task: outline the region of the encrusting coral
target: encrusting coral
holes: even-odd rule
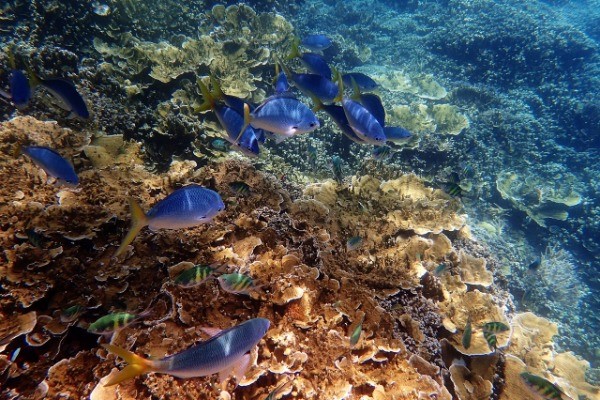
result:
[[[329,180],[307,188],[305,197],[292,197],[279,180],[233,157],[198,168],[193,161],[175,161],[164,174],[150,173],[140,162],[139,147],[116,138],[94,138],[92,146],[103,147],[94,153],[119,154],[111,166],[85,155],[94,132],[75,132],[28,118],[17,118],[0,126],[1,165],[6,184],[2,187],[2,240],[6,267],[0,269],[2,282],[7,291],[0,304],[2,331],[9,351],[20,345],[28,358],[0,356],[1,365],[8,378],[4,393],[10,398],[40,395],[112,399],[184,397],[253,399],[266,397],[270,391],[289,379],[289,399],[331,399],[450,398],[460,390],[445,386],[449,365],[442,358],[444,336],[454,345],[469,315],[475,325],[492,321],[511,323],[514,337],[518,320],[510,322],[507,307],[496,303],[485,265],[459,247],[465,222],[457,201],[438,190],[428,189],[414,174],[383,182],[371,176],[354,177],[350,187]],[[252,353],[249,370],[236,388],[233,382],[217,386],[214,377],[178,380],[168,375],[148,374],[107,389],[102,378],[115,372],[115,358],[97,345],[106,339],[84,332],[90,322],[112,311],[140,312],[149,309],[149,316],[114,333],[111,343],[154,358],[176,353],[207,337],[204,328],[226,328],[253,317],[269,318],[272,327]],[[128,225],[127,198],[134,197],[146,210],[173,190],[191,181],[217,190],[229,206],[213,223],[183,230],[142,231],[119,259],[111,258]],[[63,189],[46,183],[27,159],[13,156],[16,146],[33,142],[54,146],[75,163],[81,182],[77,189]],[[221,273],[244,273],[257,282],[257,291],[248,295],[226,293],[213,278],[190,288],[173,283],[175,273],[196,264],[213,265]],[[473,352],[463,352],[470,362],[471,381],[495,388],[501,384],[488,376],[493,367],[477,363],[479,327],[474,328]],[[573,370],[558,374],[580,392],[585,389],[570,380],[581,379],[581,364],[556,356],[554,365]],[[39,248],[19,235],[33,227],[48,240]],[[357,250],[346,250],[346,238],[360,234],[366,242]],[[69,306],[82,305],[81,314],[67,322],[59,317]],[[244,196],[234,192],[230,185],[243,180],[251,189]],[[349,333],[362,321],[362,332],[355,346],[350,345]],[[443,275],[434,276],[433,267],[443,262],[451,266]],[[16,330],[15,317],[28,319],[25,329]],[[499,334],[498,348],[507,348],[503,335]],[[465,370],[452,372],[453,380],[466,374]],[[55,289],[40,291],[41,281]],[[28,336],[25,344],[16,344],[21,335]]]

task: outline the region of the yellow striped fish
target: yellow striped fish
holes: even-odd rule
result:
[[[229,293],[249,295],[251,291],[258,289],[254,282],[252,278],[246,275],[237,273],[230,274],[223,274],[217,278],[222,289]]]

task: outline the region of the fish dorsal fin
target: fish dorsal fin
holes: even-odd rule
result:
[[[225,99],[225,95],[223,92],[217,79],[212,75],[210,75],[210,80],[212,87],[211,95],[215,98],[221,100]]]
[[[274,59],[277,64],[280,64],[281,67],[284,72],[288,78],[292,78],[293,80],[294,73],[291,69],[284,64],[276,55],[274,55]]]
[[[42,82],[41,78],[30,68],[32,67],[28,67],[27,70],[27,75],[30,83],[30,87],[33,89],[39,86]]]
[[[215,103],[214,98],[208,88],[201,80],[202,79],[197,79],[197,84],[201,91],[204,100],[203,103],[193,109],[196,112],[200,112],[214,109]]]
[[[324,107],[323,102],[316,96],[312,94],[311,93],[310,97],[314,105],[312,109],[313,112],[316,112],[323,109]]]
[[[211,327],[201,327],[200,329],[205,333],[211,337],[214,337],[220,334],[223,330],[219,328]]]
[[[279,65],[276,61],[275,66],[275,74],[272,81],[273,84],[277,83],[278,77],[280,72]]]

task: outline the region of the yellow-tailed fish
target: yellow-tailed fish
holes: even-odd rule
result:
[[[166,229],[176,229],[192,227],[209,222],[226,207],[217,192],[193,183],[177,190],[153,206],[146,215],[140,206],[132,199],[128,200],[132,216],[131,228],[114,255],[119,256],[134,239],[143,227],[148,226],[151,230]]]
[[[520,374],[521,378],[525,383],[531,390],[542,398],[546,400],[559,400],[568,398],[564,394],[558,387],[547,380],[539,376],[532,374],[528,372],[524,372]]]
[[[111,386],[140,375],[151,372],[167,374],[180,378],[187,378],[208,376],[218,372],[221,381],[233,374],[237,379],[242,378],[247,368],[249,361],[248,353],[265,335],[270,325],[270,321],[263,318],[254,318],[222,331],[208,340],[200,343],[184,351],[159,359],[148,359],[137,355],[127,350],[108,344],[102,345],[109,351],[124,359],[129,364],[105,383],[104,386]]]
[[[469,317],[463,332],[462,340],[462,344],[465,349],[467,349],[470,347],[472,335],[472,326],[470,317]]]

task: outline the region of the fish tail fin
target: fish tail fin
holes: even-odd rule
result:
[[[215,100],[212,93],[211,93],[206,85],[198,78],[197,83],[200,89],[204,100],[203,103],[198,106],[194,107],[194,112],[200,112],[214,109],[215,104]],[[211,79],[212,81],[212,76]]]
[[[280,72],[279,65],[278,63],[275,63],[275,74],[273,78],[272,83],[274,84],[276,83]]]
[[[292,71],[275,55],[274,56],[275,63],[280,65],[283,71],[286,75],[290,79],[293,75]]]
[[[343,98],[343,94],[344,90],[342,76],[337,69],[333,68],[333,81],[337,81],[338,87],[338,93],[336,97],[333,99],[334,103],[337,102],[341,102]]]
[[[223,92],[217,79],[212,75],[210,75],[210,79],[212,87],[211,96],[212,94],[213,99],[216,98],[220,100],[222,100],[225,98],[225,94]]]
[[[32,67],[28,67],[27,70],[27,75],[29,80],[30,86],[33,89],[40,85],[42,82],[41,78],[30,68]]]
[[[287,60],[291,60],[300,56],[299,48],[300,40],[297,38],[295,38],[292,43],[291,49],[289,54],[287,55],[285,59]]]
[[[115,253],[113,257],[119,256],[125,249],[135,238],[141,229],[148,224],[147,218],[144,212],[137,202],[133,199],[129,199],[129,203],[131,215],[131,226],[128,233],[122,241],[119,247]]]
[[[310,95],[310,97],[312,101],[314,104],[313,109],[312,107],[313,112],[316,112],[322,109],[323,109],[323,103],[318,97],[314,95]]]
[[[252,117],[250,114],[250,109],[248,104],[244,102],[244,123],[234,143],[238,143],[244,132],[245,131],[252,121]]]
[[[132,352],[110,344],[101,344],[105,349],[123,359],[128,365],[107,381],[103,386],[111,386],[119,383],[154,370],[154,363],[150,360],[137,355]]]
[[[11,69],[16,69],[16,64],[14,52],[14,44],[12,44],[8,46],[6,50],[6,54],[8,58],[8,63]]]

